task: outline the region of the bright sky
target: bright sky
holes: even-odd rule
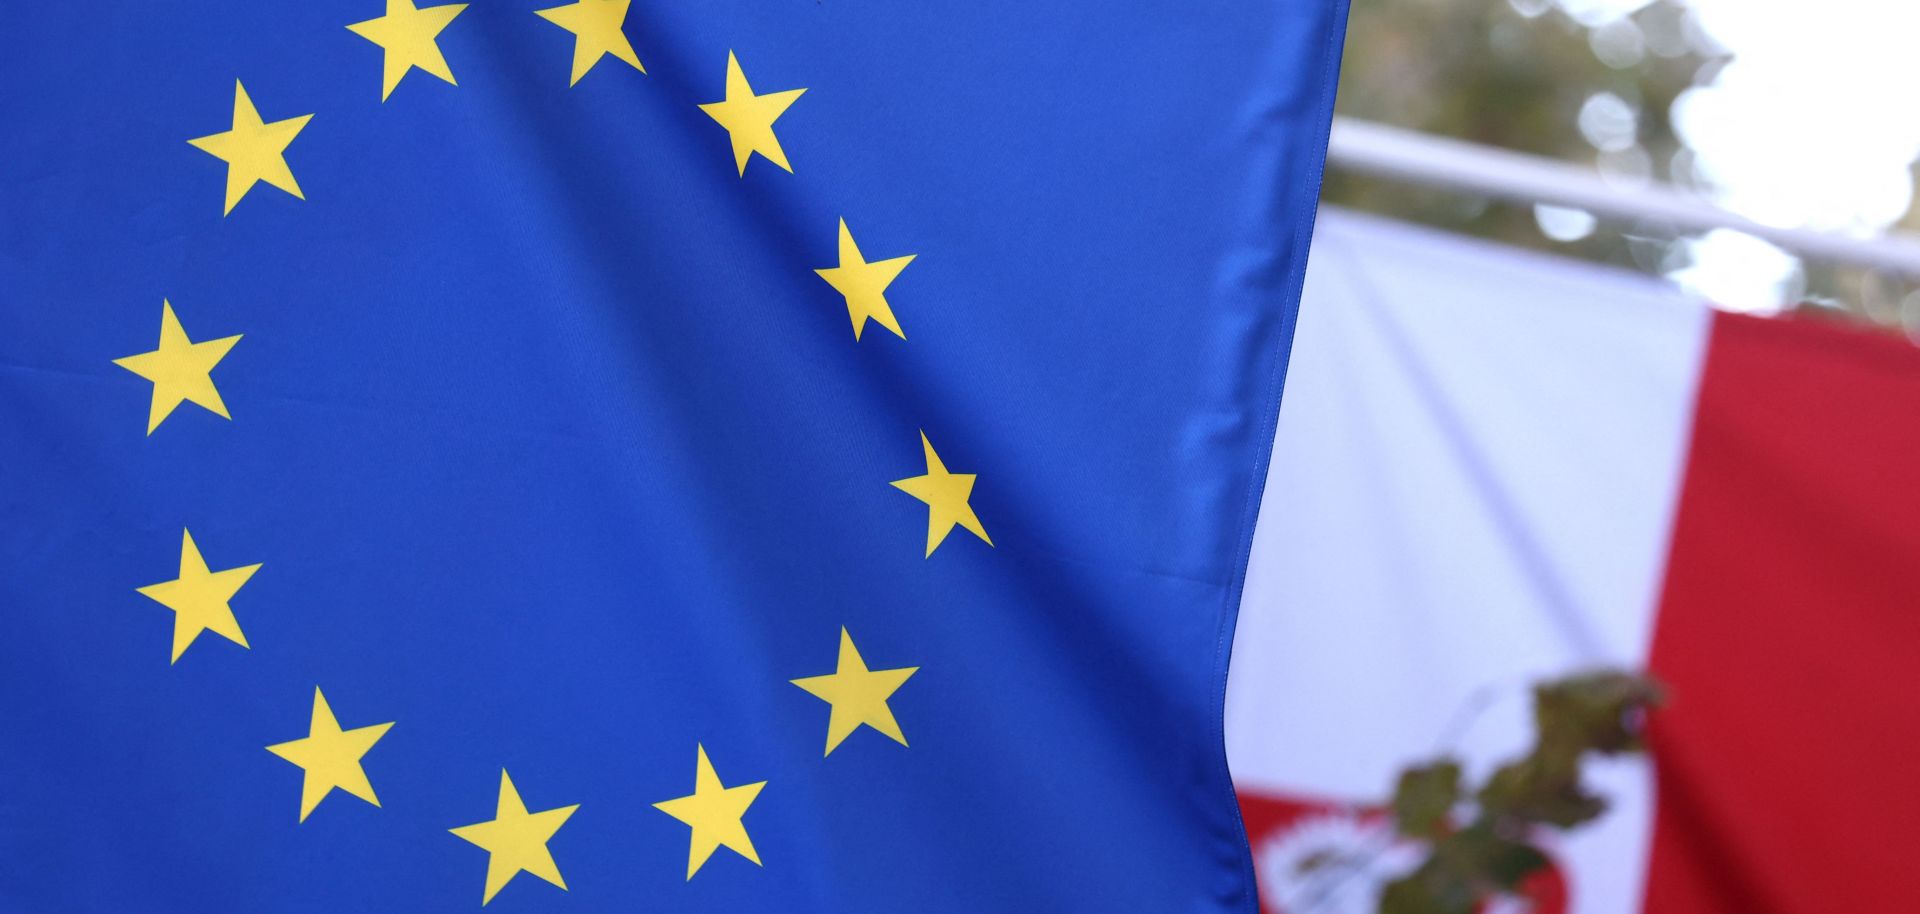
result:
[[[1686,0],[1695,34],[1733,57],[1709,82],[1682,95],[1672,113],[1675,130],[1696,153],[1695,170],[1718,203],[1757,221],[1867,235],[1881,234],[1908,210],[1914,193],[1911,164],[1920,154],[1920,81],[1920,2],[1905,0]],[[1722,306],[1765,311],[1790,303],[1800,292],[1798,262],[1769,244],[1732,232],[1716,232],[1691,245],[1694,263],[1670,276]],[[1556,0],[1562,8],[1587,25],[1602,26],[1646,5],[1649,0]],[[1596,39],[1596,54],[1608,50]]]

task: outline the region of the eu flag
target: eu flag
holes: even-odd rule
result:
[[[15,3],[0,12],[0,850],[0,912],[708,911],[831,912],[1253,911],[1253,884],[1219,730],[1225,666],[1314,214],[1344,16],[1344,0],[1202,0],[1128,8],[1046,0],[910,3],[869,0],[373,0]]]

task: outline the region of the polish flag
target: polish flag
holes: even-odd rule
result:
[[[1445,752],[1463,758],[1474,781],[1530,744],[1530,682],[1599,666],[1647,669],[1670,687],[1669,704],[1654,715],[1651,756],[1590,765],[1589,782],[1613,801],[1608,815],[1550,847],[1555,862],[1510,909],[1548,914],[1744,914],[1920,911],[1920,352],[1902,339],[1805,320],[1772,320],[1715,312],[1653,279],[1337,212],[1322,211],[1237,629],[1227,700],[1227,749],[1247,822],[1265,912],[1311,914],[1373,911],[1380,883],[1412,865],[1418,850],[1397,840],[1381,808],[1401,767]]]

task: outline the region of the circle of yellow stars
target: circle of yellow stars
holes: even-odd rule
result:
[[[363,761],[394,725],[393,721],[343,728],[323,692],[316,685],[306,735],[268,745],[266,751],[301,769],[298,821],[303,822],[336,790],[377,807],[381,806]],[[186,402],[233,421],[211,374],[243,337],[239,334],[194,341],[170,302],[163,300],[157,348],[112,361],[152,384],[146,432],[149,437]],[[530,811],[510,775],[503,768],[493,819],[448,829],[451,834],[488,852],[481,905],[485,905],[523,871],[564,890],[567,885],[548,845],[581,804]],[[189,139],[188,144],[225,163],[224,218],[261,182],[304,201],[305,196],[286,158],[289,148],[311,122],[312,112],[266,121],[242,82],[236,79],[229,130]],[[170,665],[209,631],[243,648],[250,647],[232,605],[261,563],[212,570],[190,532],[183,530],[176,579],[137,588],[138,593],[174,612]],[[887,702],[918,670],[918,666],[872,670],[843,626],[833,672],[790,680],[830,706],[823,758],[864,726],[906,747],[907,737]],[[654,803],[655,808],[690,829],[685,878],[691,880],[721,847],[760,866],[744,817],[768,782],[725,784],[703,745],[697,745],[692,793]],[[452,86],[458,81],[437,40],[468,7],[464,2],[421,7],[414,0],[384,0],[384,15],[344,26],[381,50],[380,100],[386,102],[410,73],[418,69]],[[755,92],[735,52],[728,51],[722,99],[697,106],[726,132],[738,177],[756,155],[790,174],[794,170],[774,126],[808,89]],[[844,301],[856,344],[871,321],[904,341],[907,337],[886,293],[918,255],[909,253],[869,261],[843,217],[837,227],[838,264],[814,270]],[[580,0],[534,12],[573,36],[569,86],[576,85],[607,57],[647,73],[624,28],[631,0]],[[924,431],[920,433],[925,472],[889,483],[927,507],[924,557],[930,558],[957,526],[991,547],[992,541],[970,502],[977,475],[950,472]]]

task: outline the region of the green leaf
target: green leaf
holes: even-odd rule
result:
[[[1646,712],[1664,702],[1664,690],[1652,680],[1636,674],[1614,671],[1600,671],[1535,685],[1535,722],[1539,735],[1539,753],[1576,756],[1585,750],[1608,754],[1641,751]]]
[[[1475,914],[1477,893],[1456,874],[1449,872],[1430,860],[1427,865],[1384,886],[1380,902],[1380,914]]]
[[[1517,830],[1542,823],[1565,829],[1588,822],[1602,815],[1607,807],[1605,799],[1586,790],[1581,783],[1577,756],[1564,762],[1534,756],[1499,768],[1477,795],[1483,809],[1490,818],[1509,823]]]
[[[1423,766],[1412,767],[1404,772],[1397,783],[1391,806],[1398,828],[1402,834],[1413,837],[1430,838],[1438,836],[1445,827],[1449,816],[1459,801],[1461,769],[1457,761],[1442,759]]]
[[[1487,859],[1486,873],[1495,884],[1508,891],[1516,889],[1529,876],[1547,867],[1550,862],[1544,853],[1532,845],[1520,842],[1504,842]]]
[[[1503,892],[1512,890],[1527,876],[1549,863],[1544,854],[1527,842],[1502,834],[1488,821],[1483,819],[1450,835],[1434,848],[1434,861],[1458,873],[1461,881],[1482,891],[1489,887]]]
[[[1581,780],[1582,761],[1591,753],[1612,754],[1640,751],[1647,713],[1664,700],[1662,687],[1645,677],[1625,672],[1594,672],[1535,685],[1536,743],[1528,754],[1499,767],[1474,794],[1478,802],[1472,820],[1461,824],[1453,819],[1464,795],[1459,762],[1447,758],[1407,769],[1396,782],[1391,808],[1401,834],[1428,842],[1428,855],[1418,868],[1384,887],[1381,904],[1382,914],[1473,914],[1486,900],[1516,891],[1525,879],[1549,865],[1548,858],[1531,842],[1543,828],[1569,829],[1597,818],[1608,808],[1605,799],[1587,790]]]

